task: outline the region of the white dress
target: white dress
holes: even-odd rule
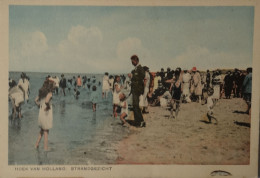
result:
[[[103,92],[107,92],[110,90],[109,79],[109,78],[106,74],[103,78],[103,82],[102,89]]]
[[[50,109],[47,111],[45,111],[46,106],[47,107],[45,103],[45,98],[44,98],[42,99],[41,99],[40,103],[40,107],[38,119],[38,123],[39,127],[43,129],[44,130],[50,130],[48,129],[52,128],[53,116],[52,106],[50,102]]]
[[[190,93],[190,85],[191,75],[189,73],[185,73],[184,75],[183,73],[183,79],[182,77],[183,81],[183,95],[188,95],[189,97]]]
[[[121,114],[126,113],[127,116],[128,114],[128,105],[127,101],[121,101],[120,104],[121,108],[122,106],[121,110]],[[126,104],[126,108],[123,108],[124,104]]]
[[[214,85],[213,86],[214,92],[212,98],[217,99],[221,98],[220,97],[220,84],[219,83]],[[215,80],[220,81],[221,80],[221,76],[219,75],[217,76],[216,76]]]
[[[17,86],[16,86],[12,88],[11,88],[9,92],[10,99],[11,98],[14,102],[16,107],[17,107],[21,104],[20,103],[24,102],[24,98],[22,90]]]
[[[114,86],[113,99],[113,104],[117,104],[117,106],[120,102],[119,98],[120,90],[118,93],[116,90],[116,84],[120,89],[120,84],[116,82],[115,82]]]
[[[28,92],[30,84],[28,80],[26,79],[22,80],[24,79],[19,79],[18,84],[18,86],[20,86],[24,89],[25,93],[25,100],[27,101],[29,99]]]
[[[150,78],[150,76],[148,72],[145,72],[145,76],[146,84],[144,88],[144,92],[143,95],[140,95],[139,100],[140,100],[139,102],[139,106],[144,107],[148,107],[148,103],[147,96],[149,92]]]

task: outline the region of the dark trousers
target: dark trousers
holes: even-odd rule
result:
[[[139,96],[141,95],[132,93],[133,100],[133,104],[134,120],[136,125],[140,125],[142,121],[143,122],[144,121],[143,118],[140,107],[139,106]]]

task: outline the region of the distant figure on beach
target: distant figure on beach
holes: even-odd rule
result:
[[[116,75],[115,78],[113,86],[113,115],[116,119],[117,115],[117,109],[120,101],[119,98],[119,94],[121,90],[122,86],[121,88],[120,80],[120,76]]]
[[[211,75],[209,71],[210,70],[207,70],[206,77],[206,88],[208,89],[211,85]]]
[[[212,96],[214,92],[215,91],[211,88],[209,88],[208,91],[207,106],[207,117],[209,121],[209,123],[212,123],[212,119],[213,119],[217,122],[215,124],[219,123],[218,122],[217,120],[213,115],[213,108],[215,104],[214,104]]]
[[[224,84],[223,88],[224,86],[225,97],[226,99],[230,99],[231,98],[231,94],[233,86],[233,79],[231,75],[231,71],[228,71],[224,79]]]
[[[36,142],[35,147],[37,149],[39,148],[39,144],[43,135],[44,135],[44,150],[47,151],[48,151],[48,139],[49,129],[51,129],[53,125],[53,114],[51,101],[52,97],[52,93],[55,88],[55,84],[54,82],[50,80],[46,80],[43,85],[41,89],[40,88],[39,93],[35,100],[36,106],[37,104],[40,109],[39,108],[38,124],[40,128],[40,130],[38,138]]]
[[[91,103],[92,101],[92,107],[94,113],[96,111],[96,107],[98,100],[98,92],[96,91],[97,89],[95,85],[93,86],[92,87],[92,91],[90,97]]]
[[[154,92],[158,87],[159,82],[161,82],[161,79],[160,74],[161,73],[157,72],[154,78],[154,83],[153,90],[153,94]]]
[[[113,94],[113,90],[114,78],[111,74],[109,77],[109,84],[111,93]]]
[[[62,91],[64,95],[65,96],[66,96],[65,91],[66,85],[67,87],[66,78],[64,78],[64,74],[61,75],[60,86]]]
[[[127,127],[128,126],[126,121],[125,119],[128,115],[128,105],[125,94],[121,92],[119,95],[120,102],[119,104],[121,108],[120,120],[121,120],[124,127]]]
[[[74,87],[75,89],[77,85],[77,81],[75,76],[74,75],[72,79],[72,83]]]
[[[91,84],[90,78],[87,78],[87,89],[90,90]]]
[[[250,67],[246,69],[247,73],[247,74],[243,82],[242,88],[244,100],[246,101],[247,105],[247,109],[246,113],[251,115],[251,102],[252,86],[252,68]]]
[[[190,95],[190,85],[191,77],[190,73],[186,70],[184,70],[184,73],[182,77],[183,91],[183,98],[185,102],[189,103],[191,102]]]
[[[84,77],[83,75],[83,88],[87,87],[86,86],[87,78],[86,74]]]
[[[22,72],[21,77],[18,82],[17,86],[23,91],[24,95],[24,101],[27,102],[29,101],[30,85],[30,83],[25,73],[23,73]]]
[[[220,88],[221,80],[221,76],[219,72],[220,71],[214,71],[212,78],[212,84],[214,92],[212,97],[215,104],[220,98],[220,91],[221,93]]]
[[[108,93],[110,90],[109,79],[108,75],[109,75],[107,71],[103,77],[102,88],[102,98],[107,98],[108,97]]]
[[[79,89],[82,85],[82,81],[80,75],[78,75],[77,82],[77,86]]]
[[[180,77],[181,73],[181,69],[179,68],[178,67],[175,71],[175,75],[173,79],[173,84],[172,82],[170,88],[172,99],[170,104],[171,108],[171,115],[173,118],[173,110],[175,110],[175,117],[176,119],[179,111],[181,99],[182,91],[182,86],[181,75]]]
[[[139,99],[140,95],[142,95],[144,91],[144,84],[145,72],[142,66],[140,65],[138,56],[136,55],[132,55],[131,58],[132,65],[135,67],[133,71],[132,69],[131,87],[131,91],[133,100],[133,110],[134,114],[135,126],[140,127],[145,127],[145,123],[142,115],[141,110],[139,106]]]
[[[72,79],[68,79],[67,87],[70,94],[70,90],[73,88]]]
[[[55,87],[56,95],[58,95],[59,85],[60,80],[59,79],[57,76],[53,76],[55,77],[51,77],[48,79],[54,81]]]
[[[22,90],[17,86],[15,81],[11,79],[10,78],[9,85],[9,90],[8,94],[11,101],[12,107],[12,119],[13,121],[16,117],[16,114],[18,114],[18,118],[20,119],[22,118],[21,111],[21,106],[24,101],[24,95],[25,97],[24,90]]]
[[[191,92],[191,94],[192,92],[195,97],[196,101],[199,101],[197,102],[201,103],[202,87],[201,81],[201,77],[196,67],[193,67],[192,70],[193,75],[192,78]]]
[[[79,97],[80,93],[80,91],[78,91],[78,88],[74,88],[74,96],[76,99],[76,101]]]

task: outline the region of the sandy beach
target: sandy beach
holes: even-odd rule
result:
[[[115,164],[170,164],[223,165],[242,165],[249,164],[250,156],[250,124],[249,115],[242,112],[246,110],[246,103],[240,98],[228,99],[220,99],[214,109],[214,114],[218,121],[218,125],[212,124],[208,124],[204,122],[207,110],[206,105],[202,105],[198,103],[194,103],[182,104],[178,117],[175,119],[169,117],[169,111],[164,108],[158,107],[149,107],[150,113],[145,115],[146,127],[144,128],[140,128],[130,127],[130,134],[116,145],[118,157]]]

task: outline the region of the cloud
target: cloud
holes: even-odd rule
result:
[[[44,34],[40,31],[36,31],[34,32],[28,36],[29,37],[22,42],[21,51],[20,51],[22,56],[25,57],[30,57],[37,56],[42,54],[48,50],[48,47],[47,40]]]
[[[100,47],[102,43],[103,39],[102,33],[98,27],[93,27],[87,28],[83,26],[78,25],[71,28],[67,36],[67,39],[64,40],[59,43],[58,48],[61,55],[66,56],[75,57],[79,60],[89,59],[93,60],[97,59],[100,55]]]
[[[22,34],[16,39],[15,40],[16,43],[11,45],[10,50],[10,70],[21,71],[30,71],[39,70],[39,72],[41,68],[44,63],[43,59],[45,59],[44,57],[47,51],[49,51],[49,47],[47,41],[47,39],[44,33],[40,31],[35,31],[31,33]]]
[[[248,54],[240,53],[218,52],[214,52],[209,50],[208,48],[199,46],[190,46],[186,48],[186,49],[183,53],[175,57],[171,66],[181,67],[183,68],[190,69],[194,66],[195,66],[200,70],[212,69],[223,68],[234,68],[239,66],[245,68],[251,65],[252,65],[252,59]]]
[[[131,70],[132,68],[130,60],[130,57],[134,54],[138,55],[139,59],[140,59],[140,63],[145,64],[145,63],[149,63],[149,61],[151,57],[150,51],[146,48],[143,45],[141,40],[135,37],[130,37],[118,42],[117,48],[116,51],[117,57],[117,61],[121,62],[122,63],[126,65],[122,67],[127,71]]]

